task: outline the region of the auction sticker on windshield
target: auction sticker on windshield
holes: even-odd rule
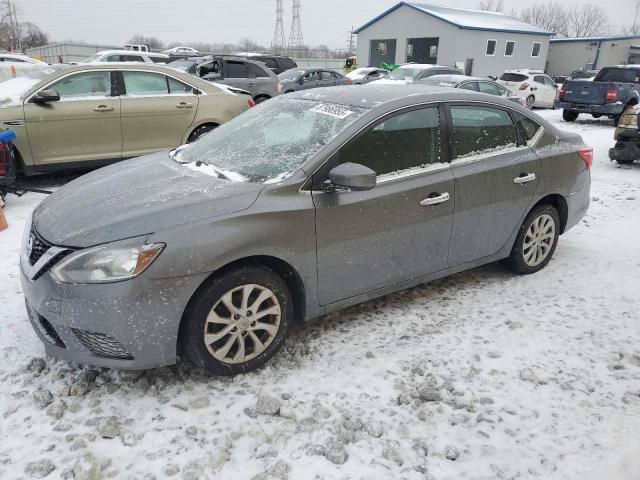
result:
[[[319,113],[340,119],[344,119],[350,115],[355,113],[343,107],[337,105],[323,104],[319,104],[310,110],[312,112]]]

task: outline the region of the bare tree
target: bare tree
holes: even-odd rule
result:
[[[44,32],[36,25],[30,22],[23,22],[21,25],[21,43],[23,48],[28,48],[37,47],[45,45],[49,42],[49,36]]]
[[[239,50],[243,52],[247,52],[256,51],[260,49],[261,48],[257,43],[250,39],[245,37],[241,39],[238,45]]]
[[[156,37],[152,36],[147,36],[136,34],[129,39],[127,43],[137,45],[147,45],[150,49],[157,50],[163,50],[163,42]]]
[[[620,33],[623,35],[640,35],[640,0],[637,0],[635,7],[635,11],[633,23],[627,27],[623,27]]]
[[[520,17],[524,22],[535,25],[548,31],[553,32],[558,36],[569,36],[567,13],[561,4],[557,1],[554,1],[542,4],[535,4],[525,9],[521,12]]]
[[[480,9],[485,11],[504,12],[504,0],[480,0]]]
[[[583,4],[579,7],[574,7],[567,10],[567,19],[569,35],[573,37],[583,37],[592,36],[600,34],[606,34],[608,29],[608,18],[604,9],[598,5],[588,4]]]

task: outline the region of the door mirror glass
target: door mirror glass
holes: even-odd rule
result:
[[[329,179],[332,185],[340,187],[344,187],[358,191],[370,190],[376,186],[376,181],[377,173],[364,165],[353,163],[344,163],[332,169],[329,173]]]
[[[32,100],[35,103],[39,103],[43,104],[51,102],[55,102],[60,100],[60,97],[57,91],[53,90],[43,90],[36,93]]]

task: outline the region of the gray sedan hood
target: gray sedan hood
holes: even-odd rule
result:
[[[183,224],[244,210],[251,206],[263,188],[263,184],[233,182],[220,179],[202,172],[198,167],[178,164],[168,157],[167,151],[118,163],[82,176],[56,191],[34,210],[33,223],[36,230],[45,240],[56,245],[82,248],[155,232]]]

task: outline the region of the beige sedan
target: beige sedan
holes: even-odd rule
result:
[[[22,169],[27,174],[74,168],[93,168],[124,159],[173,148],[193,140],[253,106],[252,96],[244,91],[208,82],[165,66],[121,63],[85,65],[50,69],[29,76],[0,83],[0,130],[12,128],[18,137],[14,142]]]

